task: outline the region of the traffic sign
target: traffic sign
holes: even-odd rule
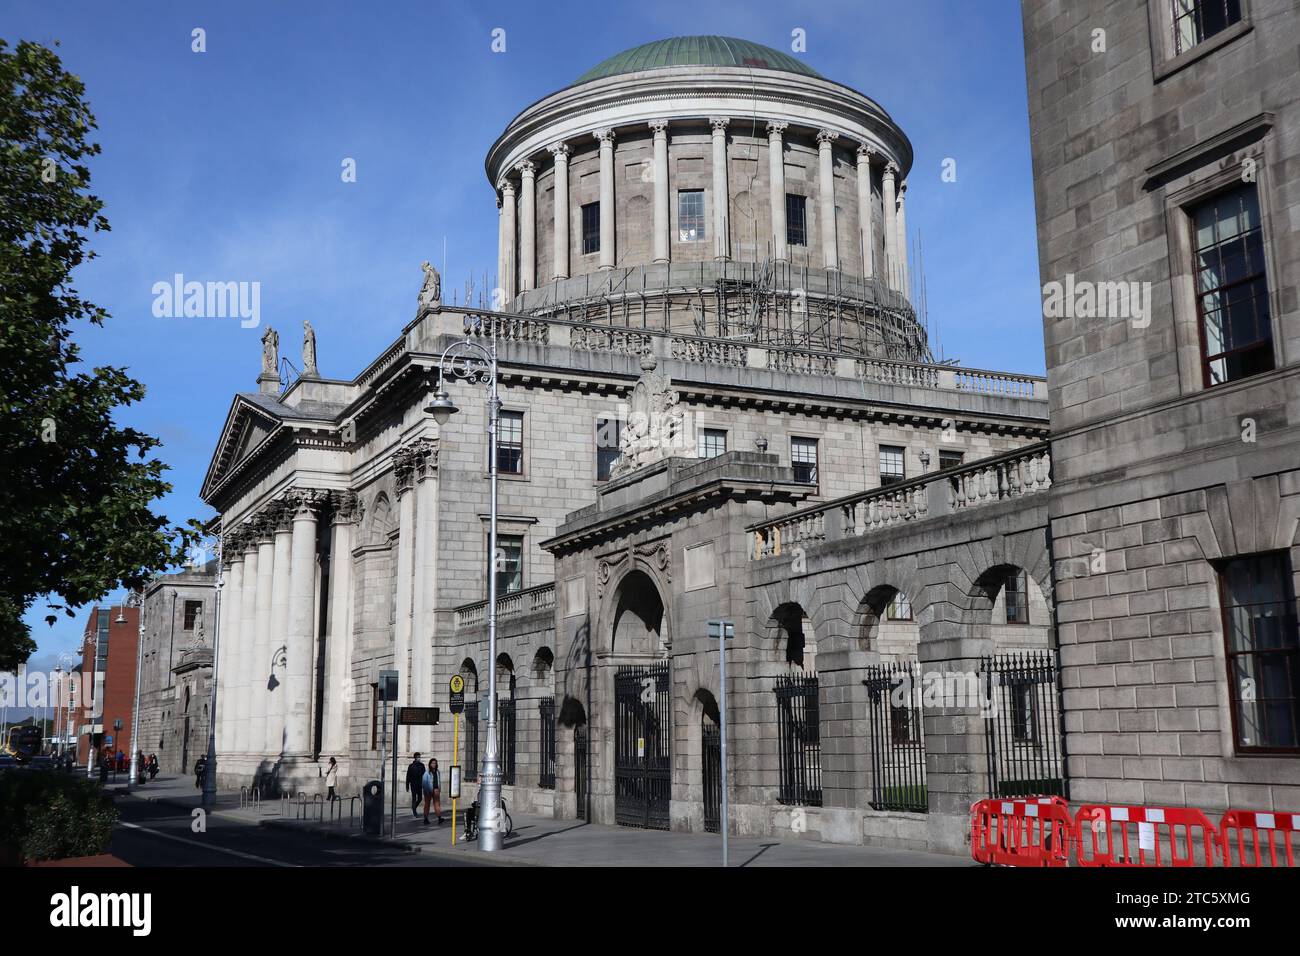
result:
[[[449,682],[449,708],[452,714],[459,714],[463,712],[465,703],[464,698],[464,689],[465,683],[463,677],[458,674],[452,676]]]

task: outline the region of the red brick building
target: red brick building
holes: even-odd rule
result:
[[[119,750],[129,755],[135,745],[132,723],[139,642],[139,609],[117,605],[109,607],[92,607],[84,633],[82,652],[82,671],[86,676],[74,723],[78,736],[77,762],[84,764],[89,747],[97,755],[108,745],[115,754]]]

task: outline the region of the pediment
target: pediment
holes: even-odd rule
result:
[[[256,406],[243,396],[236,396],[229,413],[206,476],[201,494],[203,500],[209,500],[209,496],[224,480],[269,440],[282,424],[281,419],[269,410]]]

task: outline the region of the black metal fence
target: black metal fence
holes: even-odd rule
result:
[[[497,718],[498,748],[503,785],[514,785],[516,776],[516,708],[514,699],[498,697],[498,714]]]
[[[920,671],[917,661],[905,661],[868,667],[866,682],[869,703],[872,768],[872,808],[879,810],[923,812],[928,811],[928,793],[926,781],[926,762],[920,689]]]
[[[670,825],[669,809],[671,788],[670,684],[667,663],[644,666],[618,666],[615,675],[615,821],[620,825],[667,830]]]
[[[469,782],[477,781],[479,773],[479,706],[477,702],[467,702],[464,709],[465,723],[465,754],[464,779]]]
[[[574,765],[575,775],[574,779],[577,813],[578,819],[588,820],[588,739],[586,725],[579,725],[574,728]]]
[[[1069,796],[1061,740],[1058,688],[1058,663],[1054,650],[1039,650],[983,658],[981,668],[987,713],[986,728],[988,770],[992,795],[1002,797]]]
[[[720,832],[722,786],[721,763],[721,734],[719,725],[706,718],[702,723],[702,773],[704,816],[704,824],[706,832]]]
[[[816,675],[778,677],[774,688],[777,708],[779,747],[779,802],[788,805],[822,806],[821,772],[821,753],[819,729],[819,683]]]
[[[539,746],[540,764],[539,787],[543,789],[556,789],[556,745],[555,700],[553,696],[539,700],[539,721],[540,735]]]

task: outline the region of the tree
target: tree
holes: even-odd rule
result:
[[[44,595],[50,610],[68,613],[118,587],[139,588],[156,573],[180,562],[196,534],[193,523],[185,529],[152,512],[149,504],[172,489],[161,477],[167,466],[148,455],[159,440],[113,421],[115,411],[142,399],[145,388],[119,368],[104,366],[85,372],[71,333],[75,322],[105,323],[107,312],[82,298],[71,284],[73,269],[96,255],[86,247],[92,234],[109,228],[100,200],[89,192],[88,160],[101,150],[87,138],[96,125],[79,78],[65,71],[59,57],[47,47],[24,41],[12,49],[0,39],[0,633],[0,670],[17,669],[36,648],[22,616]]]

